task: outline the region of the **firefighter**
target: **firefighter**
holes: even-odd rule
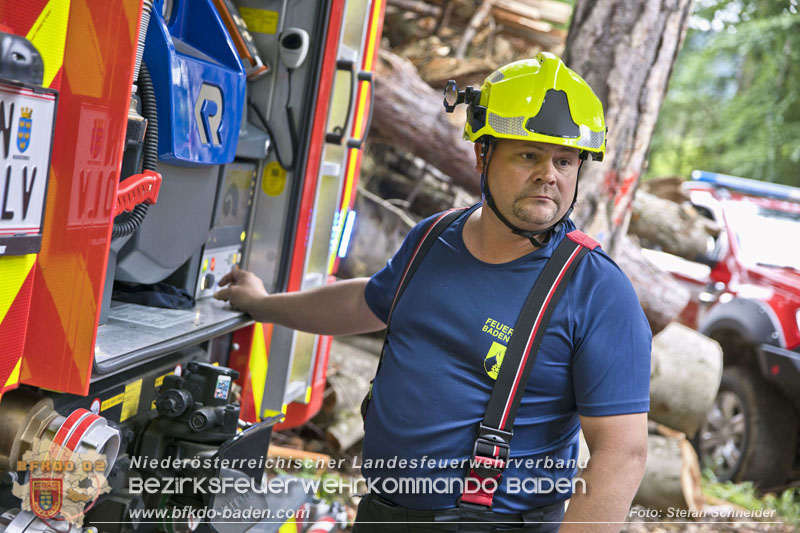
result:
[[[481,177],[482,203],[447,215],[428,218],[412,229],[396,255],[372,278],[352,279],[297,293],[269,295],[255,274],[238,270],[223,277],[217,297],[260,320],[320,334],[345,335],[377,331],[389,325],[383,354],[366,409],[362,472],[375,489],[360,502],[354,531],[558,531],[616,531],[626,515],[644,472],[647,444],[651,332],[631,285],[616,264],[589,238],[577,231],[569,216],[576,201],[579,170],[589,156],[600,161],[605,151],[605,127],[601,103],[587,83],[554,55],[545,53],[498,69],[477,90],[452,91],[445,101],[468,104],[464,138],[474,143],[475,168]],[[529,378],[508,394],[519,407],[511,412],[512,425],[498,429],[487,426],[505,365],[520,358],[511,355],[515,335],[529,344],[542,343],[533,352]],[[543,331],[516,331],[532,285],[543,281],[554,265],[572,277],[557,291],[558,275],[547,297],[532,298],[548,322]],[[561,263],[559,250],[573,241],[577,250],[586,248],[575,268]],[[580,428],[592,455],[588,465],[576,478]]]

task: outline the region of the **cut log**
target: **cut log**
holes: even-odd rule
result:
[[[364,436],[363,421],[361,414],[357,411],[346,411],[342,410],[338,415],[335,422],[326,430],[326,441],[331,448],[337,451],[342,451],[347,450],[362,440]]]
[[[716,397],[722,374],[722,351],[718,343],[694,330],[677,323],[672,323],[653,338],[650,396],[650,409],[649,418],[668,427],[677,429],[690,436],[694,435],[699,428]]]
[[[458,184],[474,194],[479,194],[479,176],[474,167],[475,157],[471,143],[465,142],[462,137],[462,128],[451,125],[445,117],[442,92],[434,90],[421,79],[415,67],[409,61],[389,52],[381,51],[375,84],[374,119],[370,135],[372,140],[395,146],[400,146],[431,163]]]
[[[659,198],[681,204],[690,200],[689,195],[683,190],[682,185],[685,181],[682,177],[678,176],[665,177],[650,179],[641,183],[637,192],[643,191],[658,197]]]
[[[268,449],[268,457],[273,458],[278,458],[290,461],[297,460],[307,461],[313,464],[316,469],[316,474],[321,474],[326,471],[331,462],[331,457],[326,454],[291,448],[270,445]]]
[[[702,509],[704,502],[700,484],[701,475],[697,456],[692,446],[685,437],[677,438],[651,434],[648,438],[648,456],[645,474],[641,484],[634,498],[633,503],[652,509],[665,511],[670,508],[684,509],[694,511]]]
[[[690,292],[670,275],[653,264],[642,253],[641,248],[626,236],[620,245],[618,255],[615,259],[620,267],[630,279],[654,334],[658,333],[677,317],[689,302]]]
[[[536,20],[542,19],[543,18],[541,10],[531,5],[527,2],[523,0],[495,0],[495,4],[498,11],[501,10],[517,14],[517,15]]]
[[[710,226],[702,221],[707,220],[688,204],[678,204],[640,190],[635,194],[629,232],[638,236],[651,247],[656,245],[666,252],[693,261],[705,255],[713,245],[713,237],[709,233]]]
[[[572,8],[569,3],[550,0],[521,0],[532,8],[539,10],[542,19],[563,25],[568,23],[572,12]]]

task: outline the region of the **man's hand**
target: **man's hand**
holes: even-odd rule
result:
[[[214,298],[220,300],[228,301],[234,308],[250,314],[254,319],[259,320],[258,313],[260,303],[268,294],[261,279],[251,272],[243,270],[237,268],[225,275],[219,282],[219,287],[229,286],[218,291],[214,294]]]
[[[359,278],[340,281],[306,290],[287,293],[268,294],[261,280],[251,272],[237,269],[224,276],[220,281],[220,286],[227,286],[213,295],[216,299],[229,301],[233,307],[249,314],[258,322],[275,323],[297,330],[324,335],[349,335],[377,331],[384,328],[385,324],[375,316],[365,301],[364,294],[369,278]]]

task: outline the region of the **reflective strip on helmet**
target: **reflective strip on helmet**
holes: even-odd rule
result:
[[[593,131],[581,126],[582,134],[577,144],[583,147],[593,149],[599,149],[603,146],[604,140],[604,131]]]
[[[488,80],[491,83],[495,83],[504,79],[505,75],[502,71],[497,71],[489,77]]]
[[[490,127],[496,132],[500,134],[505,134],[523,137],[528,136],[528,132],[524,128],[525,116],[507,117],[503,117],[490,112],[488,114],[488,122]]]

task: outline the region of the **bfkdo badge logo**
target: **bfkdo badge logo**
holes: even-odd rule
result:
[[[30,140],[32,125],[32,108],[21,107],[21,115],[18,122],[17,147],[21,153],[26,151],[26,150],[30,144]]]
[[[506,346],[503,345],[497,342],[493,342],[484,360],[484,368],[487,373],[492,379],[496,380],[506,352]]]
[[[32,478],[30,482],[30,504],[31,510],[34,514],[43,519],[47,519],[55,517],[60,512],[62,507],[63,479],[59,478]]]

